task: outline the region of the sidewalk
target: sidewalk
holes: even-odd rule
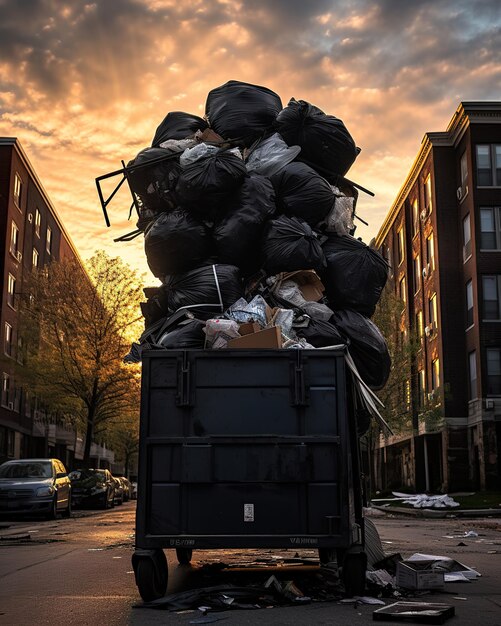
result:
[[[368,510],[373,509],[389,514],[404,515],[414,517],[437,518],[458,518],[475,518],[492,517],[501,518],[501,509],[471,509],[451,508],[435,509],[387,506],[382,506],[371,504]]]

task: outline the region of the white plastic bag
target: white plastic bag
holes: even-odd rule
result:
[[[354,208],[355,198],[344,194],[336,187],[331,185],[335,197],[335,201],[332,209],[323,222],[326,226],[325,231],[337,233],[339,235],[348,235],[353,231],[354,225]]]
[[[226,348],[229,340],[240,336],[238,324],[234,321],[226,319],[216,318],[207,320],[204,330],[206,337],[206,348],[217,349]]]
[[[269,177],[275,174],[289,163],[295,159],[301,150],[300,146],[288,146],[279,133],[276,133],[260,142],[257,147],[252,150],[247,160],[246,164],[248,172],[254,172]]]

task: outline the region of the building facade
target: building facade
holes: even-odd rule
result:
[[[501,102],[463,102],[458,108],[445,132],[427,133],[412,167],[373,244],[389,262],[391,284],[403,303],[401,327],[395,331],[412,335],[416,342],[408,388],[412,429],[396,437],[381,439],[377,455],[379,489],[406,487],[422,491],[499,488],[501,473]]]
[[[22,348],[21,339],[18,335],[19,299],[22,292],[23,278],[35,268],[41,268],[53,261],[72,257],[79,259],[78,253],[40,182],[17,138],[0,138],[0,284],[2,293],[0,316],[1,343],[0,451],[0,463],[11,458],[19,458],[31,456],[57,456],[69,467],[83,454],[82,439],[75,430],[55,421],[46,413],[23,383],[22,378]],[[96,455],[109,464],[114,460],[111,451],[96,448]]]

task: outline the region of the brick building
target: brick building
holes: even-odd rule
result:
[[[78,253],[40,182],[17,138],[0,138],[0,283],[2,296],[0,313],[1,345],[0,448],[0,463],[10,458],[20,458],[30,456],[57,456],[69,466],[83,453],[82,441],[77,432],[51,419],[44,411],[20,379],[18,366],[22,360],[22,346],[17,336],[19,295],[22,291],[23,277],[35,267],[41,268],[55,260],[71,257],[79,259]],[[112,462],[114,456],[108,451],[96,448],[95,454],[106,461]]]
[[[412,429],[405,434],[381,441],[377,451],[379,488],[409,487],[418,490],[442,490],[499,488],[501,472],[501,102],[465,102],[460,104],[445,132],[427,133],[412,167],[373,244],[390,263],[392,285],[404,304],[400,332],[413,333],[418,339],[418,349],[409,378],[409,410],[412,414]],[[431,420],[430,403],[435,407]]]

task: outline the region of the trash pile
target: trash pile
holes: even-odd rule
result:
[[[284,108],[279,95],[264,87],[232,80],[208,93],[204,119],[184,112],[169,112],[157,129],[150,147],[143,149],[127,166],[127,175],[138,213],[137,229],[144,233],[145,253],[149,268],[162,285],[144,289],[147,300],[142,305],[146,329],[125,359],[128,363],[140,361],[143,349],[315,348],[346,345],[363,382],[373,391],[384,387],[391,367],[386,341],[371,319],[387,279],[388,265],[378,253],[353,236],[358,189],[344,177],[360,152],[343,122],[305,101],[292,99]]]

